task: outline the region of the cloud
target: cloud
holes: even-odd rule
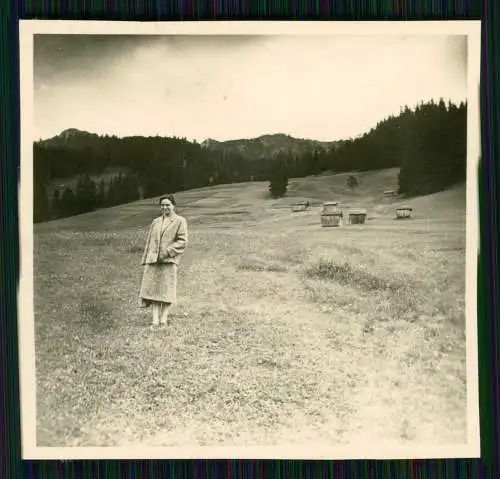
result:
[[[178,135],[201,140],[208,137],[220,139],[257,136],[265,133],[284,132],[296,136],[329,140],[355,136],[372,127],[386,115],[398,112],[401,106],[440,97],[460,102],[466,95],[466,59],[465,40],[460,37],[395,37],[204,36],[119,37],[71,36],[37,40],[35,51],[35,118],[37,134],[42,137],[51,136],[70,126],[96,132],[121,135],[142,134]]]

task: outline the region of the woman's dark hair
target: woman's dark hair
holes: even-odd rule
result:
[[[172,204],[172,205],[176,206],[175,198],[173,194],[166,194],[168,195],[164,195],[159,198],[159,204],[161,204],[161,203],[164,199],[168,199]]]

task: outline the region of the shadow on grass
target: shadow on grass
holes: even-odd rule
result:
[[[410,284],[400,279],[394,278],[384,278],[363,269],[351,266],[348,262],[340,264],[332,260],[321,260],[304,271],[307,277],[335,281],[343,285],[348,285],[368,291],[382,290],[395,293],[407,290]]]
[[[112,316],[109,308],[101,301],[98,298],[83,296],[79,304],[77,321],[80,326],[95,334],[103,333],[111,329],[115,326],[115,321]]]
[[[364,320],[363,334],[372,332],[376,323],[389,322],[395,319],[413,322],[420,318],[422,306],[422,298],[412,282],[387,273],[387,277],[382,277],[364,269],[355,267],[347,263],[340,264],[333,261],[323,259],[305,270],[305,276],[314,281],[305,281],[305,288],[312,302],[335,308],[348,308],[351,313],[360,315]],[[337,290],[332,294],[331,281],[339,285],[354,288],[352,292]]]

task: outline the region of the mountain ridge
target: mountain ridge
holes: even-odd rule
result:
[[[256,137],[225,140],[217,140],[209,137],[198,144],[204,149],[222,152],[226,154],[237,153],[246,159],[259,159],[273,157],[282,152],[300,155],[308,152],[321,151],[327,151],[338,148],[344,141],[340,140],[330,141],[325,141],[303,138],[299,138],[283,133],[262,134]],[[43,146],[56,148],[83,149],[95,146],[101,141],[111,139],[122,141],[132,137],[147,138],[154,138],[159,136],[147,136],[139,135],[119,137],[112,135],[102,135],[75,128],[69,128],[52,137],[35,142]],[[196,142],[187,140],[191,143]]]

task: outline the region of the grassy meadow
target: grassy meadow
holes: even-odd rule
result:
[[[178,212],[188,220],[190,238],[179,269],[179,302],[172,311],[172,325],[152,332],[149,328],[151,311],[138,308],[138,295],[142,272],[140,260],[150,220],[159,214],[158,204],[150,199],[34,226],[35,320],[37,384],[37,446],[119,446],[139,443],[159,446],[210,445],[344,444],[364,440],[426,444],[466,444],[465,262],[465,189],[463,185],[434,195],[406,200],[383,197],[383,190],[396,188],[397,169],[359,174],[360,186],[351,192],[346,186],[346,174],[318,176],[292,180],[287,197],[276,201],[267,196],[267,183],[249,183],[211,187],[176,194]],[[320,201],[336,200],[346,207],[368,208],[368,219],[365,225],[345,225],[339,228],[320,228]],[[413,219],[395,220],[395,208],[402,203],[415,207]],[[309,198],[314,206],[309,212],[291,213],[292,202]]]

